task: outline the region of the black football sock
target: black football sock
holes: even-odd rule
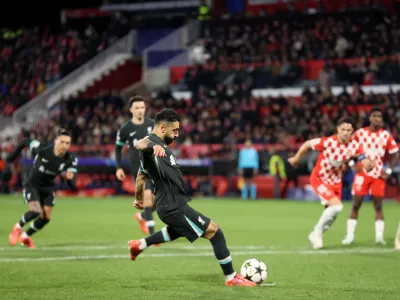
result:
[[[144,209],[142,213],[142,217],[145,221],[146,219],[146,224],[149,230],[150,235],[152,235],[154,232],[155,223],[153,219],[152,207],[144,207]]]
[[[19,222],[19,224],[21,228],[28,222],[32,220],[37,218],[40,214],[40,213],[32,211],[27,211],[21,218]]]
[[[219,228],[215,234],[210,240],[214,250],[214,253],[220,264],[224,274],[226,276],[226,280],[232,280],[235,276],[236,274],[233,267],[232,260],[228,247],[227,247],[225,238],[222,230]]]
[[[164,227],[159,231],[143,239],[141,239],[141,244],[139,248],[143,250],[149,246],[154,244],[158,244],[167,242],[172,241],[182,236],[176,231],[170,227]]]
[[[26,232],[27,235],[30,236],[42,229],[50,220],[49,219],[39,218],[37,219],[31,223],[30,227]]]

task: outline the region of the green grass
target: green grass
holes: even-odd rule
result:
[[[129,198],[84,199],[80,198],[58,198],[51,222],[43,231],[33,237],[38,249],[26,249],[19,246],[14,247],[8,246],[8,235],[13,225],[28,207],[23,205],[21,196],[1,196],[0,204],[0,299],[164,299],[230,299],[325,299],[398,299],[400,253],[392,251],[394,237],[400,214],[400,207],[394,203],[385,203],[386,227],[385,236],[388,246],[374,246],[374,216],[372,206],[367,202],[362,209],[354,245],[347,247],[341,246],[350,205],[346,204],[344,210],[324,239],[325,251],[312,251],[307,240],[308,234],[320,215],[322,207],[317,203],[278,201],[247,201],[224,199],[193,200],[191,205],[218,223],[224,231],[237,271],[244,260],[254,257],[266,262],[269,272],[268,281],[276,282],[276,287],[239,288],[225,287],[222,273],[207,240],[200,240],[192,244],[183,239],[155,248],[150,248],[134,262],[129,260],[127,240],[143,237],[132,217],[134,209]],[[157,229],[161,227],[161,222],[156,218]]]

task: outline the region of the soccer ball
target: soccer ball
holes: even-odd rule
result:
[[[257,259],[249,259],[245,261],[241,267],[241,275],[257,284],[260,284],[267,279],[267,267],[265,263]]]

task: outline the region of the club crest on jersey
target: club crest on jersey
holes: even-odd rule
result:
[[[176,159],[175,158],[171,153],[170,158],[170,163],[172,166],[176,165]]]
[[[147,130],[147,131],[149,135],[152,131],[152,127],[148,127]]]

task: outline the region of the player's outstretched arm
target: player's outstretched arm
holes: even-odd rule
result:
[[[294,167],[296,167],[299,163],[301,159],[304,155],[306,153],[312,149],[312,146],[311,141],[313,140],[308,140],[302,145],[294,156],[288,159],[288,162]]]
[[[357,157],[357,160],[361,162],[361,164],[366,171],[368,172],[372,170],[375,166],[376,165],[375,161],[373,161],[369,159],[364,155],[366,154],[362,154]]]
[[[123,181],[126,177],[125,173],[121,166],[122,148],[124,147],[118,144],[115,147],[115,153],[116,171],[116,175],[118,180]]]
[[[36,150],[39,148],[40,144],[40,142],[36,140],[32,140],[28,138],[26,138],[22,140],[15,149],[9,156],[7,156],[6,160],[8,163],[12,162],[20,155],[22,151],[25,147],[29,147],[31,151],[35,154],[36,154]]]
[[[69,188],[73,190],[77,190],[76,185],[77,174],[75,172],[69,171],[68,170],[67,175],[67,184]],[[70,172],[73,174],[69,175],[68,171],[69,172]]]
[[[397,152],[390,154],[390,161],[389,168],[386,169],[384,173],[381,177],[386,180],[388,178],[389,178],[393,171],[392,171],[397,165],[400,156],[398,150]]]
[[[143,209],[143,199],[144,195],[145,183],[147,178],[146,175],[139,171],[137,177],[136,176],[135,195],[136,199],[133,204],[138,209]]]
[[[77,170],[78,164],[78,158],[72,156],[72,157],[69,163],[69,166],[66,173],[67,184],[71,189],[76,190],[77,190],[76,186],[76,182],[78,169]]]
[[[154,143],[147,138],[145,138],[140,140],[136,143],[135,148],[139,151],[145,152],[152,153],[156,156],[162,157],[166,156],[166,153],[163,147]]]

